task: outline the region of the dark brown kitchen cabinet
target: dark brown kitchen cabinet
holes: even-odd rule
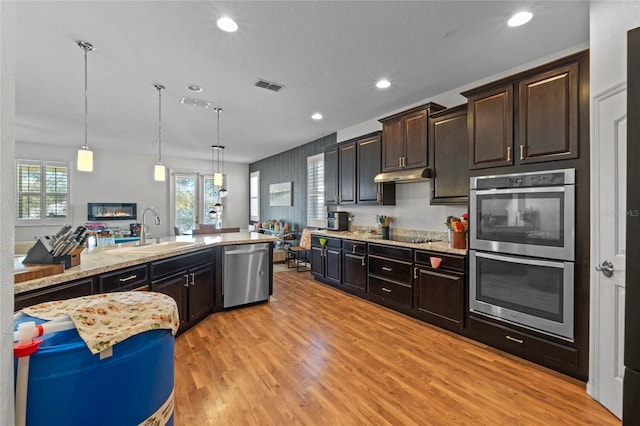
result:
[[[434,176],[431,181],[431,195],[430,204],[467,204],[469,193],[468,141],[467,124],[467,103],[459,106],[440,111],[432,114],[429,119],[430,166],[433,170]]]
[[[183,255],[157,261],[150,263],[151,290],[169,295],[176,301],[181,322],[181,330],[186,329],[190,324],[202,318],[212,310],[214,303],[214,278],[213,253],[210,249]]]
[[[426,167],[428,163],[427,146],[427,117],[433,112],[445,108],[435,103],[429,103],[379,120],[383,124],[382,143],[382,171],[385,172],[404,169]]]
[[[464,320],[466,308],[465,257],[461,256],[416,250],[415,254],[414,287],[415,313],[417,317],[446,328],[455,330],[464,328]],[[442,259],[438,268],[432,268],[430,260],[431,256]]]
[[[311,274],[318,280],[327,283],[336,285],[340,285],[342,281],[342,240],[338,238],[333,238],[321,237],[316,235],[312,235],[311,260]],[[320,239],[326,240],[324,245],[321,244]]]
[[[377,244],[368,244],[368,294],[371,299],[379,303],[407,313],[411,311],[412,303],[413,270],[412,255],[412,249],[388,246]]]
[[[344,240],[343,245],[342,257],[343,265],[343,271],[342,284],[350,290],[362,293],[366,292],[367,276],[367,252],[366,243],[359,241],[352,241]]]
[[[375,176],[381,172],[381,159],[382,155],[381,146],[381,132],[373,132],[375,133],[363,136],[356,141],[357,149],[357,204],[370,204],[395,205],[395,184],[391,183],[384,183],[378,184],[374,182]]]
[[[468,129],[469,145],[468,152],[470,169],[475,169],[502,166],[508,166],[513,164],[513,85],[509,84],[504,86],[488,90],[468,97]]]
[[[338,175],[339,165],[339,151],[337,146],[333,146],[324,150],[324,179],[325,191],[324,195],[325,201],[325,205],[334,205],[338,203],[339,183]]]
[[[339,190],[338,195],[338,204],[355,204],[356,200],[356,168],[357,150],[355,141],[349,143],[341,144],[338,149],[339,150],[338,159],[339,168],[338,175],[338,186]]]
[[[64,283],[15,295],[14,302],[14,310],[17,311],[23,308],[41,303],[68,299],[78,297],[91,295],[97,293],[97,289],[95,284],[94,277],[91,277]]]
[[[588,90],[588,51],[584,51],[498,81],[462,93],[468,101],[469,169],[478,169],[562,160],[571,160],[579,157],[580,123],[579,117],[588,111],[588,100],[581,100],[580,90]]]
[[[146,264],[143,265],[127,268],[99,275],[98,278],[98,292],[103,293],[119,291],[142,290],[149,290],[149,284],[148,269]]]
[[[519,125],[520,129],[518,155],[521,164],[545,161],[578,158],[578,65],[574,63],[522,80],[519,84]]]

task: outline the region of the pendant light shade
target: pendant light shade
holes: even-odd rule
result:
[[[87,59],[87,52],[95,50],[93,45],[84,41],[77,41],[76,44],[84,50],[84,69],[85,83],[84,98],[85,102],[84,129],[84,145],[78,150],[77,157],[77,171],[92,172],[93,170],[93,154],[88,145],[88,94]]]
[[[154,85],[158,92],[158,112],[159,110],[158,119],[158,161],[154,168],[154,181],[165,181],[166,177],[166,167],[162,164],[161,151],[161,124],[162,120],[161,107],[161,97],[162,91],[166,89],[164,86],[158,84]]]

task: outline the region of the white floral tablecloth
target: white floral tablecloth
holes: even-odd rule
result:
[[[156,329],[171,329],[172,334],[176,334],[179,324],[179,316],[177,306],[173,298],[164,294],[144,291],[131,291],[85,296],[66,300],[43,303],[26,308],[21,311],[27,315],[44,320],[52,320],[67,316],[72,320],[76,327],[80,336],[92,353],[96,354],[128,338],[143,332]]]

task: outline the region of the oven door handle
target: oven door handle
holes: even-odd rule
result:
[[[496,254],[483,252],[473,251],[473,256],[483,258],[485,258],[512,263],[530,265],[546,267],[563,268],[565,267],[565,264],[573,264],[573,262],[563,262],[543,260],[537,259],[537,258],[509,256]]]
[[[565,192],[566,190],[565,186],[553,186],[551,187],[528,187],[524,188],[520,187],[510,188],[493,189],[471,190],[476,195],[488,195],[505,194],[524,193],[557,192]]]

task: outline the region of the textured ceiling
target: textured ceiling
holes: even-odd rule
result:
[[[163,155],[209,159],[211,145],[216,143],[216,112],[182,105],[179,101],[184,96],[205,100],[223,108],[219,142],[226,147],[226,161],[252,162],[507,69],[588,41],[589,3],[582,1],[495,2],[479,1],[393,1],[389,2],[293,1],[227,2],[189,1],[86,1],[37,2],[17,1],[16,140],[81,147],[84,137],[84,75],[83,52],[74,42],[85,39],[97,48],[88,57],[89,144],[92,149],[157,154],[158,98],[154,83],[167,86],[163,96]],[[533,21],[521,28],[507,28],[506,21],[512,13],[526,8],[534,13]],[[224,14],[233,17],[239,25],[237,33],[224,33],[215,26],[216,19]],[[259,78],[286,86],[278,93],[253,86]],[[390,89],[376,90],[374,83],[383,76],[392,82]],[[186,88],[190,83],[203,86],[203,93],[189,93]],[[310,120],[311,113],[319,111],[326,117],[320,121]]]

